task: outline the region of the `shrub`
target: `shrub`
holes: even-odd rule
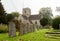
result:
[[[60,20],[60,16],[56,17],[54,20],[53,18],[52,27],[55,29],[59,29]]]
[[[8,30],[7,25],[1,24],[0,25],[0,33],[4,33],[8,32]]]
[[[48,19],[47,18],[43,18],[40,20],[40,24],[43,26],[46,26],[48,23]]]

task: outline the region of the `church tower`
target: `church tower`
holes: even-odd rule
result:
[[[23,15],[27,16],[28,18],[31,14],[31,9],[29,8],[23,8],[23,12],[22,10]]]

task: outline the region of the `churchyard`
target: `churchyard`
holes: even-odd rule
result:
[[[0,35],[0,41],[60,41],[60,27],[59,29],[60,25],[60,24],[57,25],[59,26],[53,29],[53,27],[57,26],[55,24],[55,22],[53,26],[46,25],[46,26],[43,25],[42,27],[40,24],[40,26],[36,24],[23,23],[20,21],[13,19],[14,20],[10,21],[8,25],[5,25],[1,24],[0,27],[0,33],[1,31]],[[4,33],[4,31],[6,31],[7,30],[7,32]],[[47,21],[46,20],[46,22],[47,22]],[[57,21],[56,20],[56,22],[57,22]],[[43,21],[43,23],[44,23],[44,22]],[[46,24],[46,23],[45,22],[45,24]],[[2,29],[3,30],[1,30],[1,29]],[[57,30],[56,31],[56,29],[57,29]],[[7,28],[7,29],[6,29],[6,28]]]
[[[15,37],[10,37],[9,38],[8,33],[1,33],[0,36],[0,41],[60,41],[60,35],[58,34],[57,33],[54,37],[54,34],[51,38],[50,35],[48,35],[45,33],[49,31],[50,32],[54,31],[56,30],[46,29],[40,29],[39,31],[37,30],[34,32],[30,32],[32,33],[25,34],[21,36],[18,36],[18,31]],[[58,30],[57,29],[57,31],[58,31]],[[58,38],[57,39],[57,37],[58,37]]]
[[[39,9],[38,14],[34,15],[32,15],[31,8],[30,10],[29,6],[25,8],[22,8],[22,13],[19,12],[21,11],[17,12],[15,12],[19,10],[15,9],[17,10],[13,12],[10,13],[6,12],[6,11],[2,3],[2,0],[0,0],[0,41],[60,41],[60,17],[58,14],[57,17],[54,18],[53,15],[53,9],[50,7],[43,7]],[[60,7],[59,7],[55,9],[58,9],[54,11],[59,11],[60,14]],[[33,7],[35,7],[34,5]],[[53,2],[52,1],[52,3],[53,3]],[[8,3],[8,5],[9,5],[9,4]],[[54,3],[54,5],[55,5],[55,4]],[[14,5],[13,4],[13,6],[14,6]],[[9,7],[8,6],[8,8],[9,8]]]
[[[15,21],[11,21],[8,26],[4,26],[7,27],[8,29],[5,29],[9,31],[5,33],[0,33],[0,41],[60,41],[60,30],[56,30],[50,27],[50,28],[48,27],[46,28],[46,26],[45,27],[42,27],[42,28],[39,26],[37,25],[30,24],[30,25],[29,24],[22,24],[22,23],[21,24],[18,24],[19,25],[15,24]],[[2,28],[4,27],[3,25],[0,25],[0,27],[3,26]],[[17,26],[16,25],[17,25]],[[17,28],[16,27],[17,27]],[[1,30],[1,29],[0,30]]]

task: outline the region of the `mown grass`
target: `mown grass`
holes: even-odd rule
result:
[[[10,38],[8,35],[8,33],[4,33],[0,34],[0,41],[6,40],[9,41],[22,41],[20,40],[25,41],[60,41],[60,39],[49,38],[46,36],[46,32],[51,30],[48,29],[44,29],[30,33],[20,36],[18,36]]]

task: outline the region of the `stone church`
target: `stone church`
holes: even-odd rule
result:
[[[20,15],[18,19],[21,20],[22,24],[23,23],[35,24],[40,25],[40,21],[41,17],[39,14],[35,15],[31,15],[31,9],[29,8],[23,8],[22,15]]]
[[[41,15],[37,14],[38,15],[31,15],[31,11],[30,8],[23,8],[23,12],[22,10],[23,15],[22,13],[18,18],[16,17],[9,22],[9,36],[11,37],[16,36],[16,28],[18,30],[19,34],[19,35],[23,35],[31,32],[34,32],[36,28],[38,31],[41,27],[40,23]],[[17,21],[17,19],[18,19],[18,20]]]

